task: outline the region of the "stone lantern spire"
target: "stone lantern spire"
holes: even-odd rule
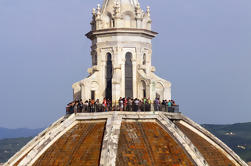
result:
[[[161,78],[154,74],[156,68],[151,64],[152,56],[152,46],[151,39],[155,37],[157,33],[153,31],[151,27],[152,21],[150,15],[150,7],[146,7],[145,12],[142,8],[138,0],[104,0],[103,6],[97,4],[97,8],[92,10],[91,31],[85,35],[92,41],[91,51],[92,63],[92,67],[88,69],[89,77],[78,82],[73,85],[74,95],[74,99],[80,99],[87,100],[93,98],[102,100],[104,98],[110,99],[114,102],[121,97],[143,98],[145,97],[154,100],[157,96],[161,99],[171,99],[171,83]]]

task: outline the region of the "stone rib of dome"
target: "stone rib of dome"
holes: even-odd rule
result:
[[[178,113],[150,112],[107,112],[105,113],[83,113],[72,115],[66,119],[61,119],[55,123],[30,142],[18,153],[11,158],[5,165],[33,166],[79,165],[93,165],[108,166],[138,165],[177,165],[184,166],[188,165],[211,166],[233,165],[240,166],[247,166],[247,164],[243,161],[229,148],[210,133],[183,115]],[[216,157],[211,154],[216,154]]]
[[[195,145],[205,158],[209,165],[224,165],[228,166],[231,165],[235,165],[235,163],[228,158],[220,150],[215,146],[211,144],[203,138],[198,134],[197,134],[185,126],[181,123],[179,122],[174,123],[179,127],[179,128],[192,142]]]

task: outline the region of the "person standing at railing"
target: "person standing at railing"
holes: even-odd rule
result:
[[[121,97],[119,99],[119,111],[123,111],[123,101]]]
[[[71,114],[75,111],[73,111],[72,102],[70,103],[68,103],[66,107],[66,114]]]
[[[132,102],[133,102],[131,98],[128,98],[128,100],[127,111],[132,111]]]
[[[139,108],[139,100],[136,98],[134,101],[135,106],[135,110],[133,111],[137,112]]]
[[[88,112],[88,106],[89,108],[88,101],[87,99],[83,104],[83,110],[84,112]]]
[[[95,103],[95,112],[101,112],[100,103],[98,98]]]
[[[158,109],[159,101],[157,97],[156,97],[154,101],[154,111],[158,111]]]
[[[176,106],[176,104],[174,100],[171,100],[172,106]]]
[[[103,100],[103,108],[104,110],[102,111],[107,112],[107,101],[105,97]]]
[[[77,113],[78,105],[78,101],[77,100],[73,102],[75,103],[73,104],[74,106],[74,113],[76,114]]]
[[[161,111],[166,111],[166,104],[167,106],[166,100],[163,100],[161,104]]]
[[[124,105],[124,111],[127,111],[127,106],[128,102],[127,98],[124,98],[124,103],[123,101]]]
[[[170,99],[167,104],[169,106],[167,107],[172,107],[172,103]]]
[[[80,99],[77,103],[77,112],[80,113],[82,112],[83,106],[82,99]]]

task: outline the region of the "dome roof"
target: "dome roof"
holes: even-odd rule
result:
[[[213,166],[247,166],[247,164],[243,161],[228,147],[213,135],[205,129],[180,113],[148,112],[141,113],[131,112],[109,112],[105,113],[85,113],[73,115],[69,117],[64,117],[60,119],[36,137],[7,162],[5,165],[18,165],[23,166],[31,165],[35,166],[74,165],[99,165],[103,166],[110,165],[114,166],[139,165],[165,166],[167,165],[188,166],[192,165]]]

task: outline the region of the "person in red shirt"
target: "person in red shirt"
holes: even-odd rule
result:
[[[103,104],[104,112],[107,112],[107,101],[105,97],[103,100]]]

